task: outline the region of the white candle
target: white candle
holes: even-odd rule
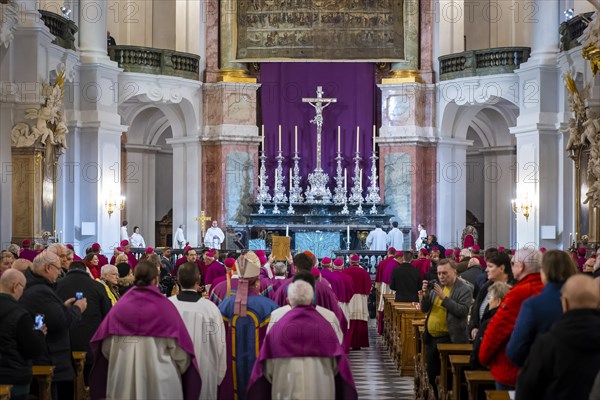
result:
[[[292,169],[290,166],[289,173],[289,191],[291,194],[292,190]]]
[[[264,140],[265,136],[263,135],[265,135],[264,130],[264,123],[261,127],[261,139],[262,149],[264,152]]]
[[[359,188],[362,192],[362,167],[359,171]]]
[[[570,232],[569,235],[569,245],[571,245],[572,241],[572,232]]]
[[[348,190],[347,189],[347,170],[348,169],[344,168],[344,191]]]
[[[275,189],[277,187],[278,177],[278,171],[276,168],[275,172],[274,185]]]
[[[281,153],[281,125],[279,125],[278,137],[279,141],[278,139],[279,145],[279,150]]]
[[[286,236],[289,236],[289,227],[290,226],[286,225]]]
[[[356,146],[357,144],[356,151],[358,154],[359,150],[359,135],[360,127],[357,127],[356,138],[357,139]]]
[[[376,134],[376,125],[373,125],[373,150],[371,151],[375,152],[375,148]]]
[[[340,147],[341,149],[340,143],[341,129],[339,125],[338,127],[337,144],[338,154],[340,151]]]
[[[297,126],[295,126],[295,152],[299,151],[297,150],[298,134]]]
[[[350,229],[348,224],[347,226],[347,242],[349,245],[350,241]]]

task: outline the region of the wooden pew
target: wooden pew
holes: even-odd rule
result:
[[[486,395],[486,400],[510,400],[510,396],[508,391],[488,390],[485,391]]]
[[[462,384],[463,373],[470,365],[470,355],[459,355],[455,354],[449,356],[449,360],[451,368],[452,374],[452,393],[451,400],[461,400]]]
[[[37,382],[38,386],[39,398],[41,400],[52,400],[51,390],[52,380],[55,367],[54,366],[40,365],[33,365],[32,368],[33,377]]]
[[[394,301],[394,297],[391,295],[384,295],[384,327],[383,332],[384,342],[388,351],[391,351],[392,345],[391,340],[392,342],[392,304]]]
[[[87,352],[72,352],[72,357],[74,361],[75,366],[76,376],[74,382],[74,400],[82,400],[86,398],[86,391],[84,379],[84,369],[86,357]]]
[[[0,385],[0,400],[9,400],[12,387],[12,385]]]
[[[448,355],[469,355],[472,350],[472,344],[466,344],[439,343],[437,346],[440,357],[440,363],[441,367],[440,372],[440,378],[438,386],[438,397],[445,400],[449,385],[448,374],[450,366]],[[432,385],[436,383],[431,382]]]
[[[414,331],[412,325],[413,321],[423,319],[424,315],[420,309],[411,303],[394,303],[395,307],[396,317],[395,324],[398,335],[396,342],[396,355],[397,363],[399,367],[401,376],[414,376],[415,372],[415,368],[414,361],[416,353],[416,346],[417,336]]]
[[[469,400],[477,400],[479,391],[481,387],[486,387],[487,389],[491,389],[495,388],[495,382],[490,372],[491,371],[484,370],[482,371],[465,371],[465,377],[466,377],[469,396]]]

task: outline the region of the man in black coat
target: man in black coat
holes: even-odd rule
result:
[[[94,334],[104,318],[109,312],[111,307],[111,303],[105,288],[101,283],[96,281],[87,273],[85,264],[81,261],[75,261],[70,264],[69,270],[65,277],[58,282],[56,292],[61,299],[66,300],[75,296],[77,292],[81,292],[83,296],[87,301],[87,310],[82,316],[81,320],[73,325],[70,330],[70,334],[72,351],[83,351],[87,352],[84,373],[84,377],[87,385],[87,378],[93,362],[92,353],[89,347],[89,343]]]
[[[390,289],[395,290],[395,302],[419,302],[418,295],[418,291],[422,288],[422,283],[419,270],[412,266],[413,253],[410,251],[404,251],[402,256],[403,262],[398,267],[393,270],[390,283]]]
[[[516,389],[516,399],[527,400],[546,399],[588,399],[596,376],[600,370],[600,342],[597,337],[600,330],[600,287],[594,279],[583,274],[577,274],[569,278],[563,286],[561,300],[564,314],[553,326],[551,330],[537,338],[518,377]]]
[[[56,293],[54,289],[57,278],[62,272],[60,257],[52,252],[44,251],[35,258],[31,268],[24,273],[27,281],[26,287],[20,301],[32,314],[44,314],[47,329],[46,342],[46,348],[43,355],[34,359],[34,363],[40,365],[55,365],[52,385],[53,399],[68,399],[73,398],[73,380],[75,376],[75,371],[73,367],[69,328],[81,319],[81,315],[86,310],[87,304],[86,299],[76,300],[74,294],[64,302]]]
[[[11,396],[12,400],[24,400],[28,398],[30,384],[32,379],[31,360],[44,352],[45,344],[44,336],[46,331],[45,325],[39,326],[40,329],[34,330],[34,320],[32,315],[23,305],[18,303],[26,284],[26,279],[22,272],[14,269],[8,269],[0,278],[0,385],[12,385]]]

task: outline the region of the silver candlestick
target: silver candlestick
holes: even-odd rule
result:
[[[289,206],[287,210],[287,214],[290,215],[296,214],[295,213],[295,211],[293,207],[292,202],[291,195],[290,197]]]
[[[283,186],[284,177],[283,173],[282,162],[284,158],[282,155],[281,149],[276,157],[277,161],[276,176],[273,198],[273,202],[278,203],[287,203],[288,199],[285,193],[284,184]]]
[[[368,193],[364,201],[372,204],[372,207],[369,214],[377,214],[376,204],[380,203],[381,199],[379,193],[377,169],[377,162],[378,158],[376,154],[374,150],[371,157],[371,173],[369,177],[370,184],[368,189]]]
[[[349,214],[349,210],[347,206],[347,201],[345,197],[344,200],[344,206],[341,211],[340,214],[343,215],[347,215]]]
[[[271,197],[268,192],[269,192],[269,187],[266,182],[268,177],[266,174],[266,167],[265,169],[266,158],[267,158],[264,151],[261,151],[260,160],[261,160],[261,164],[259,172],[259,179],[260,185],[258,194],[257,199],[260,205],[258,213],[260,214],[264,214],[265,210],[262,203],[268,203],[271,201]]]
[[[302,203],[303,201],[302,189],[300,185],[301,178],[299,174],[299,163],[300,157],[297,155],[299,154],[296,150],[293,157],[294,164],[293,169],[293,175],[292,179],[293,183],[292,189],[289,195],[290,199],[290,207],[292,202],[295,203]]]
[[[361,216],[359,215],[364,215],[364,212],[362,208],[362,203],[363,201],[362,196],[359,200],[358,207],[355,213],[355,214]]]
[[[278,207],[277,203],[276,201],[272,212],[274,214],[279,214],[281,213]]]
[[[364,200],[362,196],[362,188],[360,164],[361,158],[359,152],[356,152],[356,156],[354,158],[355,164],[354,171],[354,175],[352,178],[353,182],[353,186],[351,190],[351,194],[348,200],[351,205],[355,205],[363,202]]]
[[[334,194],[333,199],[334,203],[338,205],[340,204],[344,204],[346,200],[346,191],[344,188],[344,178],[342,175],[342,167],[341,163],[343,159],[339,150],[335,159],[337,162],[336,175],[334,179],[336,183],[336,186],[334,190]]]

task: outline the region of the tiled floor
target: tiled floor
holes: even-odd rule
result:
[[[369,337],[370,347],[362,349],[358,351],[351,351],[349,355],[349,359],[358,394],[360,399],[369,400],[383,400],[387,399],[406,400],[414,400],[414,394],[413,389],[414,385],[412,377],[401,377],[399,372],[384,346],[381,338],[377,335],[376,328],[376,319],[369,319]]]

